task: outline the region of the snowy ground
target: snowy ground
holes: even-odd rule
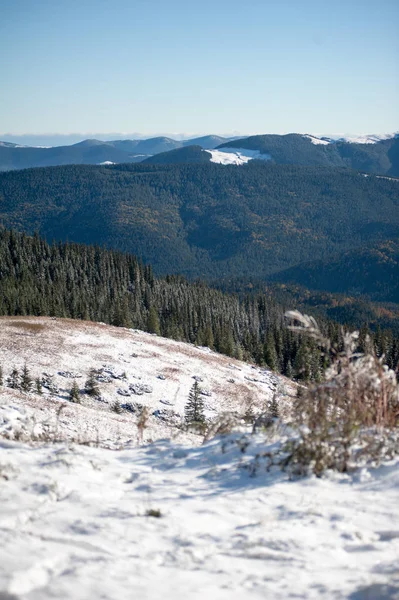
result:
[[[14,363],[19,369],[26,361],[35,377],[50,371],[59,390],[52,398],[47,391],[43,397],[1,388],[0,402],[0,454],[0,600],[159,600],[248,600],[252,599],[399,600],[399,461],[386,463],[377,469],[362,469],[350,475],[330,474],[320,479],[309,477],[293,481],[278,469],[267,472],[262,454],[273,439],[265,440],[265,434],[234,433],[213,439],[202,445],[199,436],[182,431],[152,415],[143,439],[152,443],[138,445],[135,414],[113,414],[109,404],[116,398],[141,402],[151,409],[172,408],[160,402],[166,398],[180,417],[195,375],[212,395],[205,397],[209,418],[225,410],[240,411],[248,401],[259,412],[278,386],[286,394],[280,401],[289,403],[295,389],[283,378],[203,349],[138,332],[96,324],[41,318],[4,318],[0,320],[0,361],[6,374]],[[66,399],[71,373],[82,383],[89,369],[106,365],[112,377],[101,385],[102,403],[83,396],[82,405],[70,404]],[[13,432],[42,432],[53,418],[63,442],[45,443],[9,439]],[[153,390],[138,397],[121,397],[117,389],[128,389],[129,383],[149,385]],[[57,419],[55,411],[65,405]]]
[[[388,464],[372,472],[363,471],[357,475],[290,481],[280,472],[266,474],[262,469],[252,478],[244,466],[263,448],[264,441],[256,438],[244,454],[239,447],[240,438],[232,436],[224,440],[217,439],[197,448],[179,446],[167,441],[159,441],[147,446],[126,448],[117,451],[74,445],[27,446],[18,442],[0,441],[0,543],[2,550],[0,569],[0,590],[21,600],[44,600],[56,598],[67,600],[174,599],[244,600],[254,598],[275,600],[308,599],[392,600],[399,598],[399,464]],[[149,516],[149,511],[160,511],[160,517]]]

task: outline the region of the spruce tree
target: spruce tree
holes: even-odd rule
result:
[[[147,331],[150,333],[154,333],[158,335],[160,335],[160,324],[158,314],[156,310],[152,305],[151,307],[148,314],[147,325]]]
[[[100,394],[96,379],[95,378],[95,370],[91,369],[89,373],[89,375],[85,383],[85,393],[89,395],[94,397],[98,397]]]
[[[74,403],[79,403],[81,402],[80,397],[80,392],[79,387],[76,382],[76,380],[74,380],[71,388],[69,394],[69,401],[70,401]]]
[[[3,377],[3,370],[1,364],[0,367],[0,386],[3,386],[4,382]]]
[[[197,381],[195,381],[189,393],[188,400],[185,407],[185,421],[187,425],[199,426],[205,424],[204,405],[203,401],[201,397],[201,390],[199,385]]]
[[[7,383],[8,387],[12,388],[13,389],[19,389],[20,385],[19,377],[19,373],[18,369],[14,366],[9,377],[8,378]]]
[[[25,362],[20,378],[20,389],[25,392],[30,392],[32,389],[32,378],[30,377],[29,370],[26,363]]]
[[[36,378],[35,380],[35,384],[36,392],[37,394],[42,395],[43,393],[42,384],[40,378]]]

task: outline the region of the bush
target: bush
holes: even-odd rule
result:
[[[361,462],[377,464],[381,460],[399,452],[399,390],[395,373],[383,364],[383,358],[377,358],[374,353],[361,354],[357,352],[358,332],[343,333],[343,349],[339,351],[331,345],[330,340],[324,337],[314,319],[295,311],[291,311],[285,315],[294,322],[290,329],[312,337],[325,354],[329,355],[330,365],[325,372],[321,382],[303,389],[297,399],[293,409],[293,424],[299,432],[299,436],[287,444],[288,455],[284,465],[299,474],[311,471],[319,476],[327,469],[334,469],[344,473]]]

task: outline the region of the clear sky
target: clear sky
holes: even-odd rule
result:
[[[305,132],[326,134],[343,133],[381,133],[399,130],[399,0],[8,0],[0,0],[0,140],[3,133],[139,132],[150,135],[162,133],[207,133],[234,134]]]

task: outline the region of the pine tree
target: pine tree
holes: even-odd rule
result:
[[[156,310],[152,305],[149,311],[147,322],[147,331],[150,333],[154,333],[158,335],[160,335],[160,324],[158,314]]]
[[[277,398],[277,394],[275,393],[268,407],[268,414],[274,419],[280,418],[279,417],[279,408]]]
[[[95,370],[91,369],[89,373],[89,375],[85,383],[85,393],[89,395],[94,397],[98,397],[100,395],[99,388],[96,381],[95,376]]]
[[[277,371],[279,366],[278,363],[278,357],[275,344],[275,340],[273,334],[269,332],[266,342],[264,346],[264,359],[268,367],[273,371]]]
[[[187,425],[203,425],[205,422],[204,408],[204,404],[201,397],[201,390],[199,385],[197,381],[195,381],[189,393],[188,400],[185,407],[185,421]]]
[[[30,376],[28,368],[26,363],[25,362],[20,378],[20,389],[25,392],[27,393],[31,391],[32,387],[32,379]]]
[[[12,388],[13,389],[19,389],[20,385],[19,377],[19,373],[18,369],[14,366],[9,377],[8,378],[7,383],[8,387]]]
[[[71,388],[69,394],[69,401],[70,401],[74,403],[79,403],[81,402],[80,397],[80,392],[79,387],[76,382],[76,380],[74,380]]]
[[[120,400],[115,400],[111,406],[111,410],[117,414],[121,414],[123,411],[121,404],[119,401]]]
[[[42,395],[43,393],[42,384],[40,378],[36,378],[35,380],[35,384],[36,392],[37,394]]]
[[[4,382],[3,377],[3,370],[1,364],[0,367],[0,386],[3,386]]]

